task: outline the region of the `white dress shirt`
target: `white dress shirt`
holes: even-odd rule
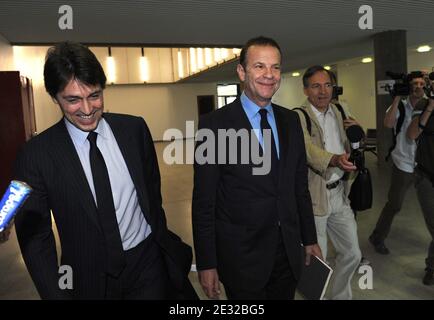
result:
[[[339,127],[337,118],[330,105],[325,112],[321,112],[317,109],[311,104],[310,106],[318,121],[321,127],[323,134],[324,141],[323,141],[325,150],[331,153],[339,155],[345,153],[344,143],[341,140]],[[328,167],[326,174],[327,184],[332,183],[342,178],[344,172],[340,168],[334,167]]]
[[[391,157],[396,167],[402,171],[409,173],[413,173],[415,165],[416,142],[408,138],[406,133],[409,126],[412,120],[413,108],[408,97],[406,100],[402,100],[404,105],[405,113],[404,121],[401,128],[400,132],[396,138],[396,145],[394,149],[391,154]],[[400,113],[398,108],[396,116],[395,131],[398,118]],[[391,108],[389,108],[386,112]]]
[[[147,222],[141,210],[135,188],[126,164],[113,133],[107,122],[102,118],[94,131],[98,133],[97,142],[97,146],[104,158],[108,170],[110,183],[113,195],[113,199],[123,247],[126,250],[133,248],[145,239],[151,232],[151,227]],[[87,139],[89,132],[85,132],[72,125],[69,121],[65,119],[65,124],[73,142],[95,201],[97,204],[89,156],[90,143]]]

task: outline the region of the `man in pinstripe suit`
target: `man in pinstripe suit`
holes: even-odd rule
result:
[[[28,142],[19,154],[16,164],[16,178],[27,182],[34,190],[31,196],[16,217],[16,229],[21,251],[30,274],[42,299],[143,299],[194,298],[195,294],[187,277],[192,257],[191,248],[167,229],[160,191],[160,175],[151,133],[142,118],[116,114],[104,114],[103,92],[106,80],[102,67],[92,52],[83,45],[66,42],[57,45],[49,49],[44,68],[44,79],[46,90],[62,110],[64,117],[56,124]],[[60,264],[71,266],[73,273],[72,287],[64,289],[59,284],[58,262],[55,241],[52,230],[50,210],[54,217],[59,234],[62,255]]]

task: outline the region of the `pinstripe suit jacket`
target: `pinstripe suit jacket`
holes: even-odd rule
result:
[[[33,188],[33,192],[16,217],[15,221],[17,234],[24,261],[42,299],[103,299],[105,291],[105,271],[104,238],[97,219],[97,212],[93,197],[76,151],[62,119],[56,124],[31,140],[25,145],[17,157],[15,178],[26,182]],[[185,244],[175,235],[167,230],[160,189],[160,177],[157,159],[150,131],[142,118],[125,115],[111,114],[104,114],[104,118],[111,127],[126,163],[137,192],[139,203],[147,221],[151,226],[155,239],[161,248],[167,264],[174,288],[173,293],[182,290],[185,285],[191,287],[186,277],[190,267],[192,257],[191,248]],[[50,209],[54,217],[59,235],[61,250],[60,265],[71,265],[73,272],[73,290],[63,290],[59,288],[58,258],[52,229]]]

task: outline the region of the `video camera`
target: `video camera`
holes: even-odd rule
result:
[[[411,81],[415,78],[425,78],[425,74],[420,71],[415,71],[408,74],[400,73],[396,73],[388,71],[386,75],[396,82],[391,86],[387,84],[384,89],[393,97],[400,96],[408,96],[411,92],[412,88],[411,85]],[[434,78],[434,73],[433,76]]]
[[[337,100],[339,95],[342,95],[343,93],[343,87],[341,86],[334,85],[333,88],[332,99],[333,99]]]

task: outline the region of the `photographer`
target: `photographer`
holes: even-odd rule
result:
[[[373,245],[376,252],[385,255],[390,253],[384,242],[391,228],[392,222],[396,214],[400,211],[407,192],[409,188],[414,182],[414,160],[416,148],[416,143],[406,136],[406,132],[411,122],[414,108],[424,95],[424,89],[425,82],[423,73],[419,71],[414,71],[409,74],[406,79],[408,89],[404,88],[406,84],[400,86],[401,90],[394,90],[394,94],[403,93],[407,90],[409,94],[406,99],[400,95],[394,96],[392,105],[387,109],[384,121],[385,128],[394,128],[394,142],[390,150],[386,160],[391,156],[393,164],[388,199],[381,213],[374,230],[368,239]]]
[[[424,98],[417,104],[413,113],[414,117],[407,131],[407,137],[413,140],[417,140],[415,178],[415,185],[418,198],[424,217],[428,229],[432,238],[428,251],[428,255],[425,261],[426,264],[425,275],[422,282],[426,285],[434,285],[434,279],[433,275],[434,271],[434,181],[434,118],[432,115],[434,108],[434,101],[432,91],[432,84],[428,94],[429,99]],[[434,74],[430,73],[430,79],[433,80]]]

